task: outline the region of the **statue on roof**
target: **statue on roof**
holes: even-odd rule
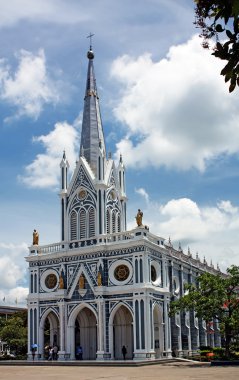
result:
[[[135,218],[136,220],[137,226],[140,226],[138,227],[142,226],[142,224],[143,212],[139,209],[138,208],[138,212]]]
[[[33,234],[33,245],[38,245],[39,243],[39,234],[36,229],[34,229]]]

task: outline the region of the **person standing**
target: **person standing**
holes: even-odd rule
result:
[[[83,358],[83,351],[82,346],[78,345],[76,349],[76,359],[78,360],[82,360]]]
[[[31,348],[32,354],[32,356],[33,362],[35,358],[36,348],[34,347]]]
[[[83,358],[83,350],[81,345],[79,348],[79,359],[82,360]]]
[[[56,360],[57,360],[57,358],[58,348],[56,344],[53,346],[53,359]]]
[[[49,352],[48,361],[52,360],[51,361],[54,359],[53,358],[53,347],[49,346]]]
[[[124,344],[122,348],[123,359],[126,360],[127,349],[126,348]]]

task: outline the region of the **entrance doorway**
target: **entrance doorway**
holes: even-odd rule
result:
[[[78,346],[81,346],[83,351],[82,356],[83,360],[96,360],[97,342],[97,329],[96,318],[93,312],[88,308],[84,307],[77,316],[75,323],[75,352]]]
[[[56,345],[59,349],[60,342],[59,325],[58,317],[55,314],[55,313],[51,311],[47,316],[45,319],[43,331],[43,339],[44,355],[45,359],[47,359],[49,354],[49,349],[50,345],[52,347]]]
[[[133,320],[132,315],[128,308],[122,305],[116,312],[113,321],[113,342],[114,358],[117,360],[122,360],[123,358],[122,351],[122,347],[125,346],[127,351],[126,355],[126,359],[133,359]]]

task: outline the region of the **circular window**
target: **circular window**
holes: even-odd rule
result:
[[[129,270],[128,266],[124,265],[120,265],[116,267],[114,271],[114,275],[117,281],[124,281],[128,278],[129,274]]]
[[[59,276],[57,272],[53,269],[48,269],[42,273],[40,281],[41,288],[46,292],[51,292],[57,289],[57,287],[59,283]]]
[[[128,260],[120,259],[118,260],[114,260],[111,264],[109,270],[109,279],[112,284],[120,286],[127,284],[129,282],[133,275],[133,269],[131,264]]]
[[[85,189],[81,189],[79,192],[78,196],[80,200],[84,200],[85,199],[87,195],[87,191]]]
[[[154,261],[151,262],[150,271],[151,269],[151,282],[152,282],[154,286],[161,286],[161,262],[158,262],[154,260]]]
[[[55,287],[57,283],[57,278],[55,274],[52,273],[48,275],[47,276],[45,280],[45,284],[48,289],[52,289],[55,288]]]
[[[152,264],[151,266],[151,281],[154,282],[156,281],[157,277],[157,273],[155,268]]]

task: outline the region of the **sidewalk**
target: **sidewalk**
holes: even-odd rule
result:
[[[0,368],[0,380],[55,380],[100,380],[104,379],[109,380],[190,380],[234,380],[238,379],[238,368],[234,367],[214,367],[202,365],[196,365],[191,362],[176,362],[151,365],[140,367],[125,366],[123,367],[116,366],[112,367],[100,366],[56,366],[42,365],[41,367],[32,365],[28,366],[8,365],[2,365]]]

